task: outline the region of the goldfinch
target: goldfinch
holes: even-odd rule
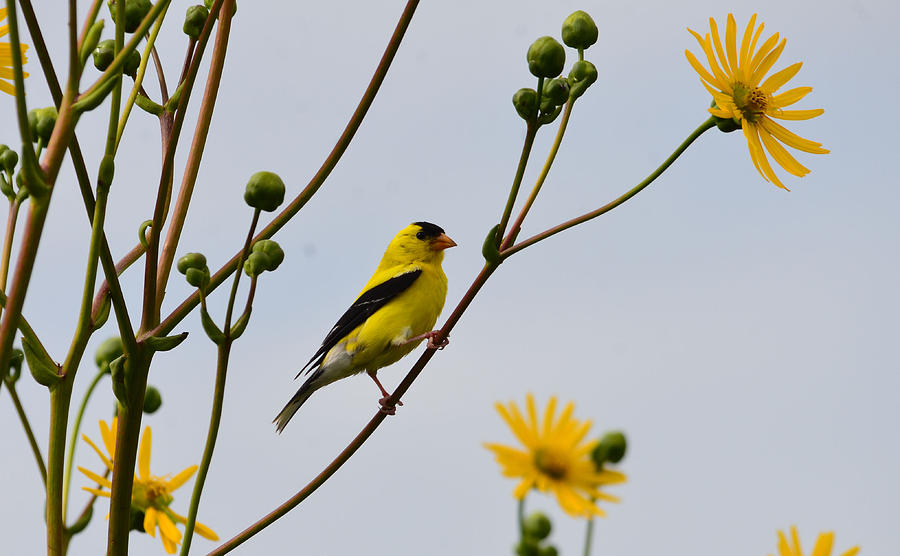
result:
[[[394,408],[385,405],[389,395],[376,377],[377,371],[396,362],[412,351],[426,338],[432,344],[433,328],[443,307],[447,292],[447,279],[441,267],[445,250],[456,245],[439,226],[426,222],[415,222],[402,230],[391,240],[376,270],[354,302],[328,333],[320,347],[297,375],[308,373],[308,378],[274,420],[277,431],[281,432],[303,403],[318,389],[340,379],[365,371],[375,381],[383,396],[380,401],[383,411],[393,414]]]

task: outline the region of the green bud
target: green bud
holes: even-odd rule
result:
[[[149,0],[125,0],[125,6],[124,30],[128,33],[132,33],[137,30],[141,22],[150,10],[152,6]],[[119,23],[116,18],[118,10],[116,0],[108,0],[107,4],[114,22]]]
[[[537,77],[550,78],[557,77],[562,72],[565,62],[565,51],[562,45],[550,36],[544,36],[536,40],[529,48],[527,54],[527,60],[530,72]]]
[[[204,329],[208,336],[214,343],[219,344],[225,341],[225,334],[221,331],[207,311],[205,305],[201,305],[201,322]]]
[[[21,374],[21,369],[24,359],[24,352],[18,348],[13,348],[10,355],[8,375],[14,384],[19,378]]]
[[[120,337],[111,337],[103,341],[97,348],[95,355],[95,363],[98,369],[104,369],[104,367],[108,367],[111,362],[123,355],[123,345]]]
[[[17,165],[19,158],[17,153],[11,149],[8,148],[1,153],[0,154],[0,167],[7,172],[12,173]]]
[[[155,116],[159,116],[164,111],[164,107],[158,104],[142,94],[138,93],[135,98],[135,104],[145,111]]]
[[[128,401],[127,388],[131,378],[127,376],[130,370],[125,356],[123,355],[111,361],[108,365],[112,380],[112,387],[114,395],[122,405],[127,406]]]
[[[204,255],[200,253],[188,253],[180,258],[177,262],[177,271],[185,275],[190,268],[202,269],[207,268],[207,261]]]
[[[578,98],[598,79],[598,73],[596,68],[590,61],[580,60],[574,64],[569,74],[568,79],[570,90],[570,96],[573,100]]]
[[[98,182],[108,187],[112,182],[114,178],[115,168],[115,163],[114,156],[110,154],[106,154],[101,161],[98,173]]]
[[[181,334],[169,336],[152,336],[145,339],[145,345],[150,349],[156,351],[169,351],[179,346],[188,336],[188,332],[182,332]]]
[[[613,431],[605,434],[594,449],[591,455],[596,467],[599,469],[606,463],[618,463],[624,458],[627,448],[627,442],[624,433],[617,431]]]
[[[558,556],[558,551],[556,547],[552,545],[547,545],[539,548],[539,556]]]
[[[552,528],[552,524],[549,518],[543,512],[533,512],[524,519],[523,528],[525,536],[532,538],[539,541],[545,539],[550,535]]]
[[[183,29],[184,33],[192,39],[196,40],[200,35],[207,19],[209,15],[209,9],[202,5],[195,5],[187,8]]]
[[[252,175],[249,180],[245,189],[244,200],[250,206],[268,212],[272,212],[283,202],[285,194],[285,185],[279,176],[273,172],[261,171]]]
[[[547,81],[545,84],[541,101],[541,112],[551,112],[555,107],[563,105],[568,101],[570,89],[567,79],[561,77]]]
[[[204,6],[209,10],[211,10],[213,5],[216,2],[213,0],[204,0]],[[237,2],[235,1],[233,5],[232,13],[232,17],[236,14],[237,8]]]
[[[93,61],[95,68],[102,72],[106,70],[112,63],[115,57],[115,40],[110,39],[99,42],[99,43],[93,52]]]
[[[27,116],[32,137],[32,141],[36,142],[40,139],[46,146],[49,141],[58,116],[56,108],[51,106],[51,107],[33,109],[29,111]]]
[[[517,112],[523,119],[527,121],[533,118],[537,112],[537,94],[535,90],[528,88],[521,88],[513,96],[512,101]]]
[[[517,556],[539,556],[539,543],[534,539],[526,537],[517,544],[514,549]]]
[[[741,123],[733,118],[723,118],[713,115],[712,117],[718,129],[725,133],[729,133],[741,129]],[[714,98],[710,105],[710,109],[718,107]]]
[[[597,41],[598,37],[598,30],[597,26],[589,14],[583,11],[579,10],[567,17],[562,26],[562,34],[563,42],[570,47],[580,49],[587,49]]]
[[[499,250],[500,240],[497,236],[500,224],[498,224],[491,228],[483,243],[482,250],[482,254],[488,264],[495,266],[499,265],[502,262]]]
[[[257,276],[265,271],[274,271],[280,265],[284,258],[284,253],[276,241],[270,240],[260,240],[253,245],[251,252],[244,264],[244,270],[247,275],[252,277]]]
[[[147,414],[151,414],[156,412],[161,407],[162,403],[161,395],[158,389],[150,385],[149,384],[146,388],[143,405],[143,412]]]
[[[79,56],[82,65],[84,65],[91,53],[97,45],[101,36],[105,23],[102,19],[95,22],[90,28],[80,48]]]
[[[205,268],[201,269],[193,268],[188,268],[185,274],[186,280],[190,285],[200,288],[205,288],[209,282],[210,278],[209,270]]]
[[[33,377],[38,383],[49,388],[54,388],[63,380],[59,373],[60,367],[47,355],[41,347],[32,345],[28,337],[22,336],[22,345],[26,362]]]
[[[123,73],[133,78],[134,79],[141,63],[141,58],[140,53],[133,49],[128,55],[125,60],[123,68]]]
[[[145,513],[132,507],[130,515],[130,530],[134,530],[140,532],[146,532],[144,528]]]

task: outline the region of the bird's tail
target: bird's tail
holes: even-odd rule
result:
[[[318,387],[320,385],[313,385],[313,380],[318,377],[315,374],[304,383],[273,421],[276,425],[276,431],[280,434],[298,410],[307,400]]]

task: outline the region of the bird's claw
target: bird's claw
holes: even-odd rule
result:
[[[434,337],[440,333],[438,331],[434,331],[427,334],[428,341],[427,344],[428,349],[442,350],[449,345],[449,339],[446,335],[438,345],[434,341]]]
[[[403,402],[398,400],[394,406],[393,404],[389,405],[388,403],[390,396],[386,395],[379,400],[380,410],[383,413],[387,415],[396,415],[396,406],[402,406]]]

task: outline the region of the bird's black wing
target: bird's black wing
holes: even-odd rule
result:
[[[328,351],[332,348],[343,338],[381,308],[401,293],[410,287],[422,272],[421,268],[395,276],[368,290],[361,295],[342,316],[333,327],[323,341],[320,348],[300,371],[297,377],[305,371],[321,364]]]

